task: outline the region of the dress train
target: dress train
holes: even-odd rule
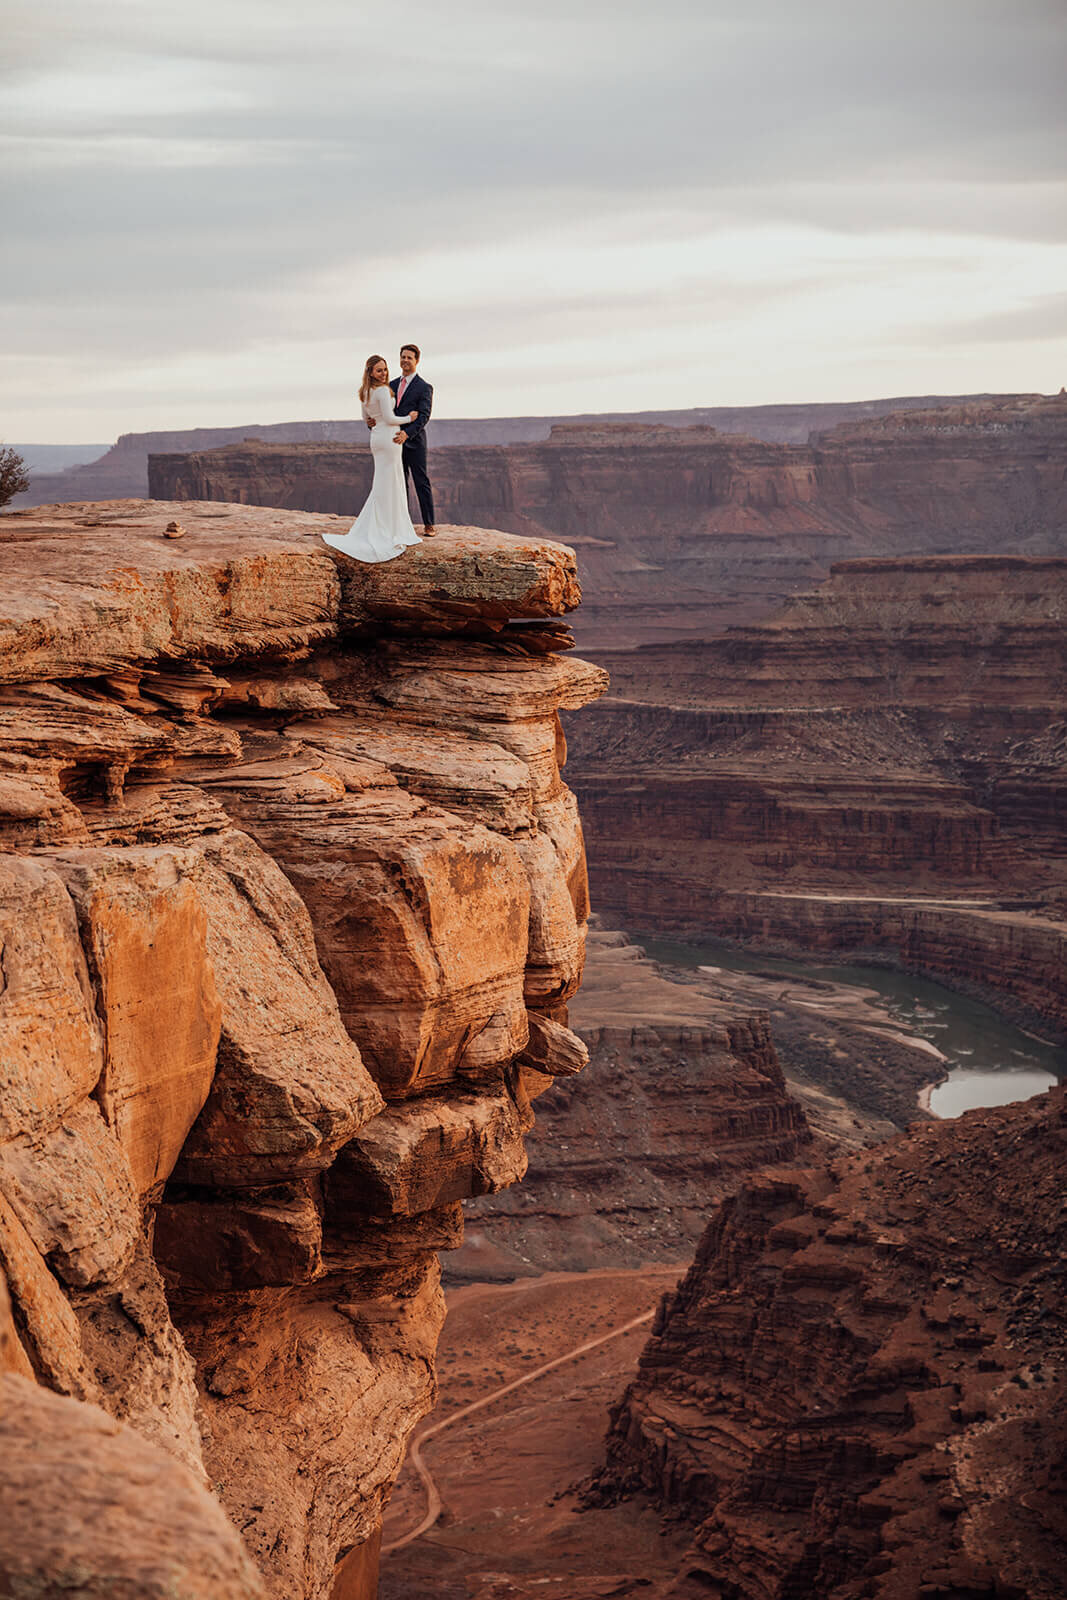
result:
[[[420,542],[410,519],[402,461],[402,445],[394,443],[393,434],[409,420],[409,413],[398,416],[393,409],[393,398],[387,384],[375,388],[362,407],[364,420],[374,419],[377,425],[370,430],[374,473],[370,495],[348,533],[343,535],[323,534],[323,540],[332,548],[360,562],[375,563],[391,560],[406,548]]]

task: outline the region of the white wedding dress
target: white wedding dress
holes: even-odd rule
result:
[[[393,434],[409,420],[410,410],[399,416],[393,411],[393,396],[387,384],[381,384],[372,390],[369,399],[361,404],[364,421],[374,418],[376,425],[369,432],[374,468],[371,492],[356,520],[346,535],[323,534],[323,539],[329,546],[361,562],[374,563],[391,560],[406,547],[421,542],[413,527],[408,510],[407,492],[402,463],[402,444],[393,443]]]

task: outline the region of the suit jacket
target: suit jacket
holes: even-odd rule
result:
[[[416,372],[408,384],[402,404],[405,411],[415,409],[418,414],[416,422],[402,425],[408,439],[403,448],[407,449],[417,443],[421,448],[425,447],[424,431],[431,415],[433,395],[433,388]],[[402,376],[391,381],[389,386],[394,398],[394,410],[396,410],[396,396]]]

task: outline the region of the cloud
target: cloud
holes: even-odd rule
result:
[[[1040,307],[1053,291],[1045,278],[1067,221],[1062,94],[1065,25],[1061,6],[1034,0],[905,0],[877,15],[837,0],[729,0],[518,5],[509,0],[418,1],[396,10],[335,0],[229,0],[224,8],[201,0],[103,0],[90,11],[70,0],[7,0],[0,111],[7,265],[0,283],[0,331],[20,375],[20,407],[0,428],[23,437],[95,436],[173,407],[175,426],[214,418],[255,398],[291,417],[303,404],[345,396],[351,366],[373,328],[434,343],[466,395],[464,372],[531,364],[539,393],[568,395],[602,339],[630,341],[635,358],[624,405],[643,406],[645,349],[685,336],[705,370],[740,336],[760,372],[769,329],[801,351],[830,344],[841,292],[874,375],[894,368],[900,328],[924,323],[945,355],[946,390],[961,357],[953,327],[1010,315],[1024,292]],[[825,359],[789,381],[825,383]]]
[[[1031,298],[1007,310],[997,310],[980,317],[963,320],[942,331],[942,337],[949,342],[981,344],[1014,343],[1033,341],[1067,340],[1067,293],[1055,293]]]

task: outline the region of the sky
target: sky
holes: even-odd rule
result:
[[[440,416],[502,416],[1000,391],[1057,391],[1067,378],[1067,7],[1062,0],[897,0],[891,8],[841,0],[436,0],[92,0],[0,0],[0,439],[64,443],[109,440],[121,432],[354,416],[364,357],[418,342]]]

